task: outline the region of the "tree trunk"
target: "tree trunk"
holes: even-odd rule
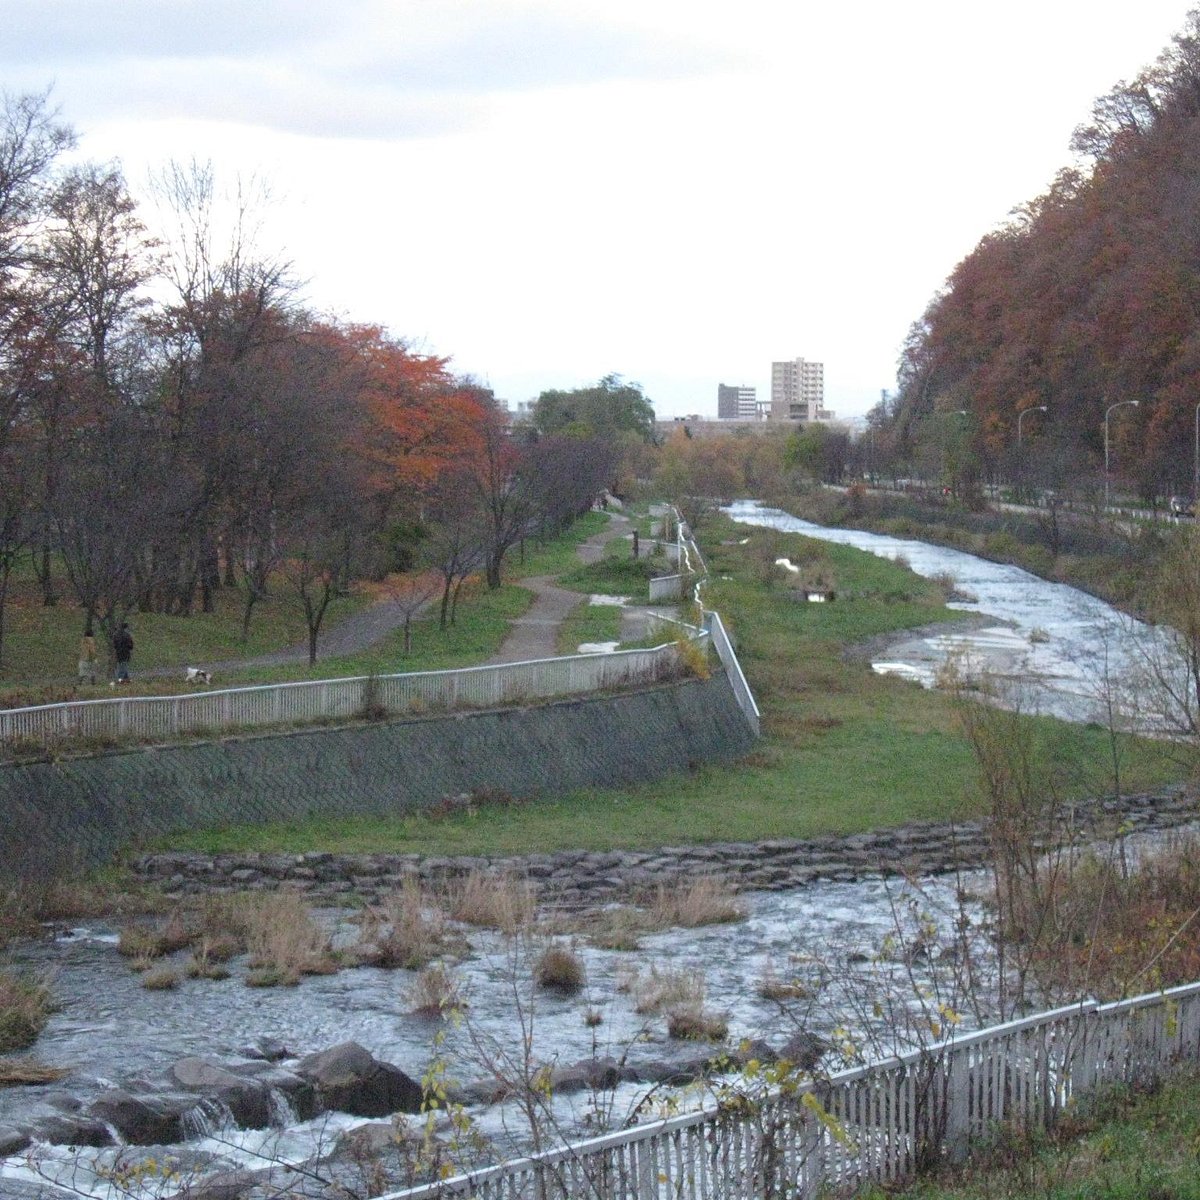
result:
[[[451,626],[456,623],[457,606],[460,592],[467,576],[460,576],[453,592],[453,596],[451,605],[450,620]]]

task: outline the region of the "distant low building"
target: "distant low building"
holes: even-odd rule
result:
[[[698,413],[656,421],[656,434],[660,441],[664,441],[681,428],[688,437],[701,438],[729,437],[745,434],[768,435],[781,429],[778,425],[760,417],[744,419],[702,417]]]
[[[718,406],[717,413],[718,419],[755,419],[758,415],[758,410],[755,387],[744,385],[731,386],[721,383],[718,387]]]
[[[822,363],[797,359],[772,362],[770,418],[774,422],[800,422],[833,421],[837,415],[824,408],[824,371]]]

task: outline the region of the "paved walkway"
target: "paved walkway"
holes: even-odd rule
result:
[[[555,585],[551,576],[523,578],[520,583],[535,593],[534,602],[525,615],[513,621],[511,630],[497,653],[488,662],[494,664],[556,657],[558,632],[564,620],[584,598],[579,592],[569,591]],[[579,544],[577,554],[582,563],[596,562],[604,557],[606,545],[611,541],[629,536],[632,527],[629,518],[609,511],[609,523],[605,529]],[[633,640],[644,635],[646,624],[645,609],[625,608],[622,612],[622,640]]]

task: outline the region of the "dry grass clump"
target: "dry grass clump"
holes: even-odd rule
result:
[[[777,974],[773,964],[767,963],[756,989],[758,996],[763,999],[773,1001],[781,1001],[810,998],[812,993],[806,986],[796,979],[784,979]]]
[[[423,891],[416,880],[406,880],[400,891],[389,894],[379,906],[368,908],[362,918],[358,943],[353,952],[359,963],[385,968],[419,969],[446,953],[449,947],[445,915]]]
[[[185,972],[189,978],[198,978],[218,981],[229,978],[231,972],[225,963],[238,952],[237,944],[233,939],[226,937],[223,941],[219,934],[215,940],[203,936],[194,949],[191,957],[185,967]]]
[[[24,1048],[34,1042],[44,1027],[54,1007],[49,986],[44,980],[31,980],[9,972],[0,972],[0,1054]]]
[[[635,998],[635,1010],[642,1014],[656,1013],[687,1006],[702,1006],[705,990],[704,977],[696,971],[652,966],[648,973],[635,975],[630,988]]]
[[[589,915],[586,924],[581,930],[586,933],[592,944],[599,948],[613,951],[632,952],[640,950],[640,936],[647,931],[650,924],[646,913],[624,904]]]
[[[309,907],[301,897],[289,892],[272,892],[256,896],[247,913],[246,940],[251,970],[246,981],[249,986],[295,986],[302,975],[331,974],[336,972],[339,964],[332,950],[330,935],[314,918]]]
[[[15,1086],[33,1085],[53,1082],[71,1073],[69,1068],[50,1067],[31,1058],[0,1058],[0,1088]]]
[[[656,890],[651,902],[650,919],[660,927],[674,927],[693,928],[710,925],[738,922],[746,919],[748,912],[746,905],[736,898],[734,891],[726,881],[716,876],[704,876],[671,889],[661,884]]]
[[[144,925],[130,925],[121,927],[117,949],[120,954],[137,962],[159,958],[185,948],[193,943],[197,936],[197,930],[188,924],[179,910],[174,910],[163,925],[154,928]],[[134,965],[135,970],[144,969]]]
[[[589,1028],[594,1028],[603,1023],[604,1017],[602,1012],[594,1007],[586,1009],[583,1017],[585,1026]]]
[[[172,990],[180,984],[180,978],[178,972],[167,964],[160,964],[145,971],[142,975],[140,983],[142,987],[148,990]]]
[[[409,992],[409,999],[415,1014],[425,1016],[439,1016],[466,1007],[466,1003],[458,976],[442,963],[438,962],[429,965],[420,972]]]
[[[514,934],[532,924],[536,907],[533,890],[529,882],[510,875],[492,875],[475,871],[449,890],[448,897],[450,915],[456,920],[480,927],[497,929],[508,934]]]
[[[698,1005],[686,1005],[673,1009],[668,1015],[668,1034],[672,1039],[702,1041],[724,1041],[728,1033],[728,1023],[723,1017],[706,1011]]]
[[[228,939],[239,947],[233,954],[244,952],[251,924],[262,898],[259,894],[238,893],[209,894],[203,897],[196,918],[198,936],[207,938],[214,943],[218,939]]]
[[[158,941],[154,931],[146,926],[123,926],[119,933],[117,949],[119,954],[136,962],[149,960],[159,956]]]
[[[585,986],[586,976],[584,965],[578,954],[567,945],[555,944],[546,948],[539,957],[534,968],[535,980],[540,987],[567,995],[578,993]]]

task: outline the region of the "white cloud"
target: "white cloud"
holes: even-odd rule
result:
[[[1179,0],[1143,0],[1136,10],[1114,0],[1012,0],[1001,10],[942,0],[867,0],[857,5],[783,5],[771,0],[572,0],[109,0],[0,0],[0,65],[8,90],[40,89],[53,80],[64,117],[82,129],[84,154],[125,158],[132,180],[167,158],[211,157],[222,171],[265,174],[283,199],[265,233],[293,257],[315,304],[386,324],[491,381],[510,398],[619,371],[642,381],[664,412],[712,411],[718,381],[767,384],[771,359],[801,355],[824,360],[831,407],[861,412],[889,386],[905,332],[958,259],[1015,205],[1035,195],[1068,158],[1067,141],[1097,95],[1152,60],[1184,18]]]

